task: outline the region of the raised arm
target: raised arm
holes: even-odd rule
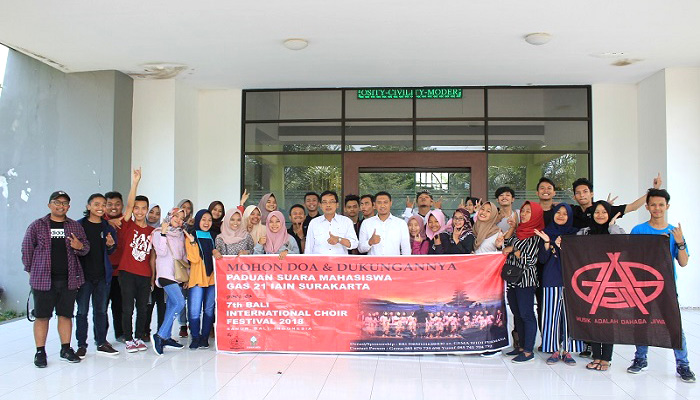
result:
[[[123,218],[126,222],[131,219],[136,195],[141,177],[141,168],[133,170],[132,185],[129,193],[127,203],[123,214]]]
[[[643,195],[632,203],[626,205],[625,210],[625,214],[631,212],[635,211],[641,207],[646,203],[646,192]],[[653,179],[653,189],[659,189],[663,183],[660,172],[657,177]]]

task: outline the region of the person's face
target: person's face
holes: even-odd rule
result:
[[[170,224],[171,227],[176,228],[182,226],[184,218],[185,218],[185,212],[184,210],[174,214],[171,219]]]
[[[140,200],[134,202],[133,213],[135,221],[142,222],[144,221],[148,212],[149,204],[145,201]]]
[[[646,205],[647,210],[649,211],[651,216],[656,219],[663,219],[665,216],[666,210],[668,210],[669,206],[664,197],[652,196],[649,200]]]
[[[375,204],[377,211],[380,216],[385,216],[389,214],[391,209],[392,201],[388,196],[384,195],[378,195],[375,200]]]
[[[272,216],[267,224],[267,225],[272,233],[277,233],[280,231],[281,227],[281,222],[279,218],[275,216]]]
[[[111,199],[107,199],[106,206],[106,210],[107,214],[110,218],[117,217],[122,214],[123,210],[123,203],[121,199],[117,198],[113,198]]]
[[[432,199],[429,194],[423,193],[418,196],[416,200],[416,204],[420,207],[421,206],[432,206]]]
[[[216,204],[212,209],[211,213],[213,219],[221,219],[224,213],[223,205],[222,207],[220,204]]]
[[[256,208],[257,209],[254,209],[250,215],[249,220],[252,225],[256,225],[260,223],[261,219],[261,215],[260,211]]]
[[[497,199],[500,206],[511,206],[514,200],[512,194],[507,191],[500,194]]]
[[[530,221],[532,212],[531,206],[529,204],[525,204],[521,209],[520,216],[520,222],[522,223],[526,223]]]
[[[491,217],[491,213],[493,212],[492,208],[490,204],[485,204],[480,207],[480,208],[477,216],[478,220],[484,222],[488,221]]]
[[[266,210],[270,212],[277,210],[277,202],[275,197],[274,196],[270,196],[267,201],[265,205]]]
[[[363,215],[364,218],[368,218],[373,216],[375,211],[374,205],[369,197],[366,197],[361,199],[360,204],[360,210],[362,211]]]
[[[409,234],[413,237],[417,236],[420,232],[420,226],[417,220],[415,219],[410,219],[408,223],[408,226]]]
[[[580,185],[575,188],[574,194],[574,198],[580,206],[586,207],[591,205],[593,194],[587,185]]]
[[[185,218],[189,218],[192,212],[192,203],[191,203],[188,201],[183,204],[181,208],[184,210],[185,214]]]
[[[294,207],[290,212],[290,219],[292,223],[300,224],[301,222],[302,224],[305,219],[305,210],[299,207]]]
[[[155,223],[159,221],[161,216],[161,211],[159,206],[157,206],[148,211],[147,219],[148,217],[148,222],[153,223]]]
[[[597,224],[602,225],[608,222],[609,218],[609,215],[607,211],[603,205],[599,204],[594,211],[594,215],[593,216],[594,220]]]
[[[70,203],[68,198],[62,196],[50,201],[48,204],[49,209],[52,216],[61,218],[65,217],[70,207]]]
[[[354,218],[358,216],[359,210],[359,204],[358,202],[354,200],[349,200],[345,205],[344,210],[345,216],[349,217],[350,218]]]
[[[212,225],[212,217],[213,216],[208,213],[203,214],[203,215],[200,220],[199,229],[203,231],[209,231]]]
[[[321,199],[321,205],[324,215],[334,215],[337,209],[337,202],[334,196],[329,194],[328,194]]]
[[[432,230],[430,231],[436,232],[440,229],[440,225],[438,221],[435,216],[431,215],[428,220],[427,226]]]
[[[100,218],[104,215],[106,208],[106,199],[99,197],[95,197],[86,207],[90,214]]]
[[[453,216],[453,225],[456,230],[462,229],[464,227],[465,223],[465,217],[463,213],[458,211],[456,211]]]
[[[568,219],[568,215],[567,211],[565,207],[560,207],[558,211],[555,213],[554,218],[555,223],[559,225],[565,225]]]
[[[314,212],[318,210],[318,198],[314,195],[310,195],[305,197],[305,201],[304,202],[306,209],[310,212]]]
[[[550,200],[554,197],[556,193],[554,189],[553,185],[547,182],[542,182],[538,185],[537,192],[538,197],[541,201],[545,201]]]
[[[230,228],[234,230],[238,230],[241,225],[241,221],[242,221],[240,213],[236,213],[230,218],[229,223]]]
[[[467,199],[465,206],[465,208],[470,214],[474,213],[475,209],[475,205],[472,201],[472,199]]]

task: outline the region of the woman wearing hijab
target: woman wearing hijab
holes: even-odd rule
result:
[[[273,211],[268,214],[266,225],[266,235],[262,237],[261,243],[256,244],[254,250],[254,254],[279,254],[279,259],[284,259],[287,254],[299,254],[299,248],[296,241],[293,236],[289,235],[286,228],[284,215],[279,211]]]
[[[589,226],[581,229],[577,234],[582,235],[607,234],[625,234],[624,230],[615,224],[616,220],[619,216],[619,214],[612,216],[611,204],[603,200],[593,203],[594,212],[591,220]],[[610,368],[613,351],[613,344],[599,343],[590,343],[592,350],[592,355],[593,361],[585,366],[588,369],[602,371],[606,371]]]
[[[542,230],[544,226],[543,211],[538,203],[526,201],[520,209],[520,222],[517,226],[513,215],[508,221],[510,228],[505,235],[505,247],[502,252],[507,255],[506,265],[522,269],[522,275],[517,283],[508,283],[507,298],[513,315],[520,346],[506,354],[515,356],[511,362],[518,363],[530,361],[534,359],[533,351],[537,329],[537,323],[534,312],[534,296],[538,282],[536,266],[540,238],[535,234],[535,230]]]
[[[426,235],[426,229],[424,219],[419,215],[412,215],[407,222],[408,226],[412,252],[412,255],[424,255],[428,254],[430,243]]]
[[[185,301],[180,285],[175,279],[175,272],[174,259],[185,259],[185,250],[183,228],[183,223],[185,216],[185,211],[179,208],[174,208],[167,214],[160,228],[153,231],[151,241],[157,255],[156,262],[156,285],[163,288],[167,296],[165,315],[163,323],[153,338],[153,349],[159,355],[163,354],[164,347],[170,346],[178,349],[184,347],[171,338],[172,325],[174,320],[184,309]]]
[[[571,355],[572,351],[582,352],[584,345],[582,341],[572,339],[569,334],[567,318],[564,306],[564,291],[561,264],[561,235],[573,235],[579,230],[573,226],[573,211],[567,203],[560,203],[553,207],[553,220],[543,231],[535,230],[536,234],[542,239],[539,247],[538,260],[543,266],[541,286],[543,290],[542,305],[542,351],[551,355],[546,361],[549,365],[557,363],[561,359],[567,365],[573,366],[577,363]]]
[[[239,255],[252,254],[254,247],[254,243],[252,237],[247,231],[243,222],[243,218],[240,212],[236,207],[227,211],[223,221],[221,234],[216,237],[215,244],[215,248],[212,253],[216,259],[220,259],[224,255]]]
[[[440,234],[446,232],[447,228],[447,224],[445,222],[445,217],[441,210],[432,210],[427,213],[425,218],[426,222],[425,228],[426,232],[426,236],[429,240],[429,249],[428,254],[438,254],[436,249],[442,244]]]
[[[156,228],[160,227],[161,223],[161,210],[159,205],[155,204],[150,207],[147,216],[146,221],[147,225]]]
[[[275,197],[273,193],[268,193],[263,196],[258,204],[258,208],[261,212],[261,221],[264,226],[267,220],[267,216],[272,212],[278,210],[278,205]]]
[[[187,231],[188,233],[193,234],[195,229],[193,214],[194,207],[192,201],[188,199],[184,199],[179,202],[177,207],[185,211],[185,216],[183,226],[183,230]],[[182,313],[180,313],[179,318],[180,327],[179,336],[185,339],[188,335],[187,322],[187,311],[186,306]],[[183,295],[187,300],[188,293],[186,289],[183,289]]]
[[[214,241],[218,235],[221,231],[221,224],[223,220],[225,211],[224,204],[220,201],[214,201],[209,205],[208,210],[212,217],[212,221],[211,228],[209,231]],[[194,226],[198,226],[196,222]]]
[[[189,329],[192,337],[189,348],[195,350],[199,348],[205,349],[209,347],[208,338],[213,325],[215,301],[216,294],[215,289],[213,253],[215,243],[210,231],[213,221],[211,213],[204,209],[198,211],[195,217],[195,235],[185,233],[187,240],[186,244],[187,258],[190,263],[188,306]],[[203,311],[203,316],[200,323],[200,315]]]
[[[444,232],[439,234],[439,243],[435,242],[435,254],[469,254],[473,251],[474,241],[474,237],[470,214],[465,208],[458,208],[454,213],[451,219],[451,233]]]
[[[249,205],[251,206],[246,207],[244,212],[242,213],[244,226],[250,234],[255,244],[259,243],[261,237],[265,236],[265,228],[261,222],[261,217],[262,213],[258,207],[254,205]]]
[[[475,240],[474,243],[474,253],[477,254],[500,251],[503,245],[503,236],[498,224],[500,220],[498,209],[494,203],[490,202],[486,202],[480,206],[477,212],[474,227]]]

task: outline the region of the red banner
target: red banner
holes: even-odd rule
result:
[[[291,255],[280,261],[276,255],[225,257],[216,262],[217,313],[216,320],[217,349],[223,351],[333,352],[481,352],[503,348],[508,345],[507,321],[502,279],[499,275],[506,257],[499,254],[467,255],[374,257],[370,256],[323,256]]]

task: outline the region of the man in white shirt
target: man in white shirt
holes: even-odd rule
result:
[[[411,255],[411,247],[408,228],[406,223],[401,219],[394,216],[390,213],[392,202],[391,195],[386,192],[378,192],[375,197],[375,205],[378,215],[370,218],[364,221],[361,226],[359,244],[358,248],[360,252],[366,252],[370,255]]]
[[[436,202],[433,201],[433,196],[426,190],[417,193],[415,204],[416,206],[415,210],[413,207],[415,202],[411,202],[407,196],[406,204],[406,208],[402,216],[406,224],[412,215],[419,215],[424,218],[434,205],[436,210],[440,210],[442,203],[442,197]]]
[[[352,220],[347,217],[336,214],[338,203],[338,196],[336,192],[332,191],[324,191],[320,197],[323,216],[311,220],[309,224],[306,239],[305,249],[304,254],[339,254],[347,255],[348,251],[357,248],[358,242],[354,227]]]

